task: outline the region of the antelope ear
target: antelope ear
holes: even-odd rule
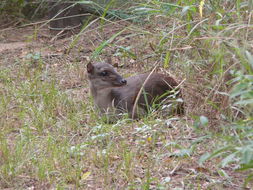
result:
[[[88,73],[92,73],[94,69],[94,65],[93,67],[92,63],[89,62],[87,65],[87,71]]]

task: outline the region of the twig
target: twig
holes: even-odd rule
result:
[[[155,66],[152,70],[148,76],[145,80],[137,95],[134,103],[132,115],[132,120],[134,118],[135,110],[137,106],[137,103],[140,97],[142,92],[145,85],[148,81],[151,76],[156,69],[158,65],[158,61]]]

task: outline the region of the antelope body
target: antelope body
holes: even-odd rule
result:
[[[134,118],[138,118],[142,115],[146,113],[153,104],[154,103],[158,104],[162,102],[167,99],[171,101],[181,97],[180,91],[177,91],[177,94],[174,94],[170,91],[176,90],[178,86],[177,82],[171,77],[163,74],[157,73],[146,73],[130,77],[125,79],[120,75],[115,70],[112,65],[102,62],[93,64],[89,63],[87,66],[87,70],[89,82],[91,93],[94,99],[96,106],[100,109],[101,113],[112,115],[117,115],[120,113],[128,113],[130,117]],[[175,111],[179,114],[183,114],[184,111],[182,102],[178,102],[176,106]],[[133,106],[137,100],[137,106],[135,107]],[[139,97],[138,95],[140,90],[142,91]]]

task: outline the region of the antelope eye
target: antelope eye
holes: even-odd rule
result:
[[[99,74],[102,76],[107,76],[108,74],[108,72],[106,71],[104,71]]]

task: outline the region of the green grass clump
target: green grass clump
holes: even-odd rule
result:
[[[25,1],[23,0],[15,1],[17,0],[3,0],[0,5],[0,13],[7,13],[11,14],[20,15],[21,12],[23,7],[24,7],[25,3]]]
[[[25,189],[29,188],[44,189],[207,189],[241,188],[252,186],[253,150],[252,140],[253,106],[253,82],[252,78],[253,70],[252,41],[253,37],[252,22],[252,0],[187,1],[189,0],[171,1],[149,0],[143,1],[126,2],[116,9],[117,1],[103,2],[108,3],[101,16],[89,23],[85,23],[80,33],[76,36],[55,41],[54,37],[48,40],[41,27],[35,27],[39,40],[27,48],[1,53],[0,63],[0,188]],[[118,68],[119,72],[126,76],[152,70],[156,65],[158,71],[169,74],[176,78],[181,84],[185,106],[185,116],[163,115],[152,109],[148,116],[138,121],[130,121],[126,118],[119,120],[112,124],[105,123],[94,108],[93,103],[88,93],[88,83],[85,74],[86,59],[105,59],[110,57]],[[5,1],[1,8],[13,5],[13,1]],[[109,11],[119,20],[115,20],[105,16]],[[6,30],[0,38],[7,39],[9,30]],[[18,7],[22,7],[25,1],[19,1]],[[26,38],[32,34],[27,30]],[[20,31],[14,28],[10,33]]]

